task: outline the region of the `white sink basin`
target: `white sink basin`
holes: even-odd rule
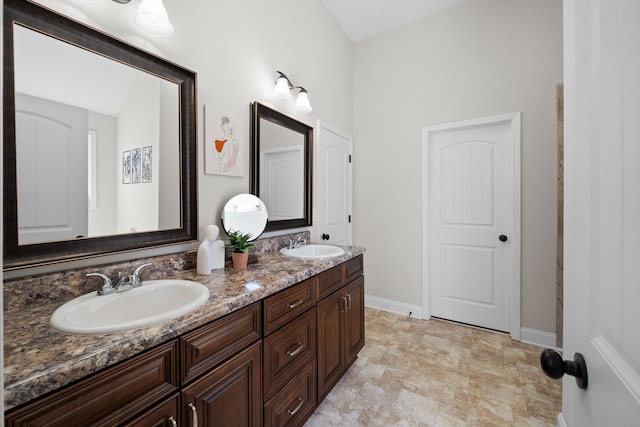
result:
[[[134,329],[162,323],[180,317],[193,311],[202,305],[209,299],[210,293],[208,288],[198,283],[185,280],[152,280],[143,282],[143,286],[123,292],[100,296],[95,292],[83,295],[72,300],[59,307],[50,318],[50,323],[53,328],[65,333],[85,335],[116,332]]]
[[[283,248],[279,251],[285,255],[298,258],[314,260],[329,258],[342,255],[346,252],[341,248],[329,245],[313,244],[308,244],[293,249]]]

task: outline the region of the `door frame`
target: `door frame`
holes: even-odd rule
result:
[[[506,124],[510,127],[511,143],[508,155],[510,162],[510,169],[508,173],[509,192],[508,196],[510,209],[508,216],[510,226],[507,232],[510,237],[508,271],[509,284],[509,331],[512,339],[520,341],[521,337],[521,112],[504,114],[422,127],[422,270],[422,284],[423,296],[422,307],[423,319],[429,319],[431,315],[431,295],[429,279],[430,268],[429,259],[429,208],[431,204],[429,187],[431,170],[429,153],[432,136],[437,133],[481,127]]]
[[[318,119],[317,122],[315,139],[314,158],[320,160],[320,148],[322,140],[322,130],[336,134],[347,141],[349,155],[352,156],[347,178],[347,195],[349,211],[353,220],[353,137],[349,134],[322,120]],[[322,203],[326,203],[326,200],[320,200],[322,194],[317,187],[319,186],[322,178],[321,174],[325,174],[325,170],[321,170],[317,160],[314,170],[314,184],[316,188],[313,189],[315,197],[313,210],[317,223],[313,228],[312,233],[312,241],[320,241],[320,231],[321,226],[320,221],[321,215],[318,215],[317,208]],[[347,233],[349,244],[353,244],[353,221],[349,221]]]

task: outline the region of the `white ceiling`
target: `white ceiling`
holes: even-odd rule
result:
[[[351,40],[355,43],[385,32],[423,17],[460,4],[467,0],[321,0]]]

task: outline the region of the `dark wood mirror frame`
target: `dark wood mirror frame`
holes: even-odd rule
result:
[[[3,84],[3,217],[3,270],[11,270],[151,247],[197,240],[197,195],[196,74],[191,71],[149,53],[140,50],[124,42],[58,14],[50,10],[24,0],[5,0],[3,24],[3,65],[4,69]],[[180,138],[181,218],[181,228],[167,230],[26,245],[18,245],[17,196],[14,71],[13,28],[14,23],[21,25],[154,75],[178,85],[179,89]]]
[[[251,149],[250,172],[250,193],[260,197],[259,190],[260,164],[260,119],[264,119],[290,130],[301,134],[304,138],[304,159],[305,163],[304,180],[304,198],[303,217],[292,219],[274,221],[268,220],[265,231],[312,226],[312,162],[313,128],[295,119],[257,102],[252,102],[251,107]]]

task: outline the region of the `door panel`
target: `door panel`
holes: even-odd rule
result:
[[[504,331],[511,331],[512,286],[513,246],[518,244],[511,215],[515,201],[512,178],[514,142],[511,120],[489,118],[478,120],[473,126],[468,123],[452,124],[446,129],[435,129],[428,133],[428,177],[426,183],[428,187],[427,204],[428,247],[425,262],[429,267],[427,276],[431,315],[462,322]],[[501,235],[507,236],[505,241],[500,240]]]
[[[74,239],[79,236],[87,236],[88,232],[88,114],[87,110],[23,94],[16,94],[16,131],[18,174],[18,204],[19,244],[24,244]]]
[[[638,281],[640,274],[640,194],[637,188],[640,177],[640,121],[640,26],[640,3],[634,0],[571,0],[565,2],[565,145],[565,242],[564,359],[572,359],[575,352],[583,353],[586,361],[589,382],[587,390],[578,389],[573,378],[565,376],[563,383],[563,416],[568,426],[637,425],[640,418],[640,343],[638,339],[640,292]]]
[[[351,245],[352,240],[351,233],[352,226],[350,221],[352,210],[352,164],[350,160],[352,151],[352,138],[324,123],[319,121],[318,126],[317,181],[317,210],[318,236],[316,240],[326,243],[342,245]]]
[[[297,218],[303,217],[304,195],[304,151],[302,146],[293,146],[291,147],[280,147],[275,149],[265,150],[261,152],[262,157],[261,162],[262,168],[260,193],[267,208],[270,221]]]

